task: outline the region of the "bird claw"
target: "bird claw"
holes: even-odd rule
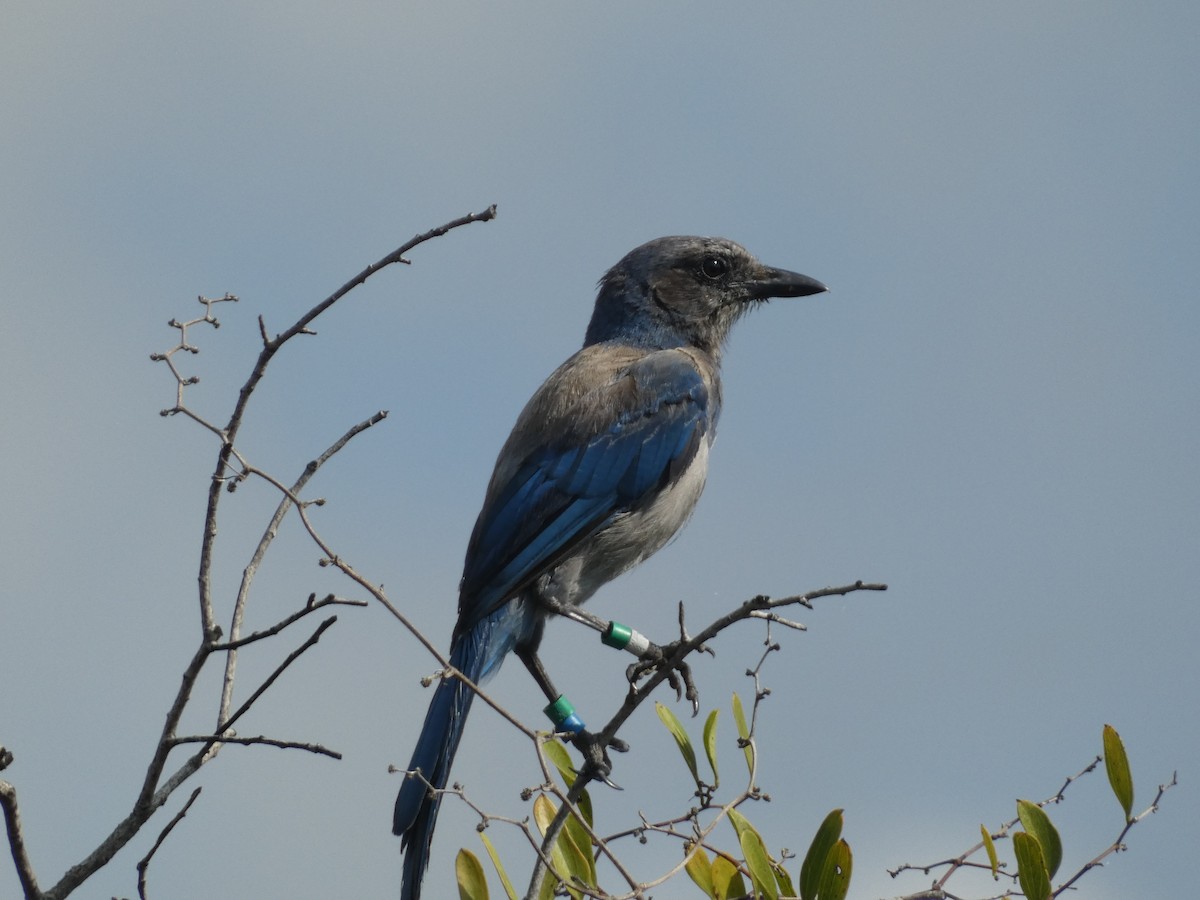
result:
[[[626,752],[630,749],[627,742],[614,737],[605,742],[602,738],[585,729],[575,734],[571,741],[585,759],[579,772],[580,776],[592,780],[599,781],[616,790],[624,790],[609,778],[612,766],[608,753],[609,749],[618,752]]]
[[[638,661],[627,667],[626,676],[631,685],[652,672],[665,668],[665,677],[668,683],[676,692],[677,700],[685,698],[691,703],[693,717],[699,714],[699,692],[692,675],[690,667],[686,661],[682,659],[667,665],[681,645],[681,641],[662,646],[651,644],[651,649]]]

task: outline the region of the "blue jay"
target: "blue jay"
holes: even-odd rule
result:
[[[598,588],[660,550],[688,520],[704,486],[708,458],[721,406],[720,361],[722,346],[734,322],[753,305],[773,297],[796,297],[825,292],[826,286],[804,275],[763,265],[740,245],[726,239],[664,236],[631,251],[602,278],[583,347],[556,370],[529,400],[500,452],[466,555],[449,661],[476,685],[495,673],[508,653],[516,652],[552,703],[559,697],[536,655],[548,615],[584,603]],[[405,850],[402,897],[417,900],[441,798],[428,788],[444,789],[474,695],[458,678],[443,677],[432,699],[408,770],[422,773],[405,779],[396,802],[393,827]]]

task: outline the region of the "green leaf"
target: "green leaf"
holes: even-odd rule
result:
[[[518,896],[505,870],[499,857],[498,853],[486,833],[480,832],[480,837],[495,869],[500,879],[508,900],[517,900]]]
[[[1028,900],[1048,900],[1051,896],[1051,887],[1041,847],[1036,837],[1026,832],[1018,832],[1013,835],[1013,845],[1018,867],[1018,878],[1022,891]]]
[[[987,828],[981,824],[980,829],[982,837],[982,841],[988,857],[994,880],[998,881],[999,862],[994,842]]]
[[[488,889],[483,868],[478,858],[467,849],[460,849],[455,862],[455,870],[460,900],[488,900]]]
[[[1109,782],[1114,794],[1122,806],[1127,824],[1131,820],[1134,797],[1134,788],[1129,763],[1123,743],[1118,733],[1113,726],[1106,724],[1103,730],[1103,750]]]
[[[846,900],[852,872],[852,855],[849,845],[843,838],[834,845],[826,861],[826,865],[817,892],[818,900]]]
[[[576,805],[579,810],[582,814],[584,820],[590,828],[594,828],[593,808],[589,793],[584,789],[580,795]]]
[[[1062,859],[1062,849],[1061,838],[1045,811],[1034,803],[1024,800],[1017,800],[1018,816],[1026,832],[1037,838],[1042,852],[1048,878],[1052,880],[1058,869]]]
[[[559,772],[568,788],[573,785],[577,775],[573,762],[563,745],[555,740],[543,744],[543,749],[547,757]],[[594,823],[590,798],[586,790],[581,795],[577,804],[585,822],[591,827]]]
[[[760,835],[743,815],[734,809],[729,809],[729,817],[737,834],[742,851],[756,891],[773,900],[777,900],[779,894],[773,873],[771,860]]]
[[[717,766],[717,742],[716,728],[719,710],[713,708],[706,720],[703,731],[703,743],[710,767],[713,773],[713,785],[714,791],[719,785],[719,776]]]
[[[784,897],[796,897],[796,890],[794,884],[790,876],[782,864],[772,861],[772,867],[778,886],[780,895]]]
[[[574,846],[564,830],[551,848],[551,859],[555,871],[566,876],[573,874],[579,874],[580,862],[577,858],[577,853],[572,853]],[[543,838],[558,810],[546,795],[540,793],[534,800],[533,811],[535,822]],[[542,889],[539,895],[540,900],[546,900],[553,895],[557,880],[553,874],[548,874],[542,885]],[[572,897],[580,897],[578,890],[568,886],[568,890]]]
[[[817,900],[818,892],[826,866],[830,861],[830,856],[840,837],[843,825],[842,809],[835,809],[827,815],[818,829],[806,853],[800,872],[800,895],[803,900]]]
[[[594,888],[597,884],[597,877],[595,869],[595,859],[592,853],[592,847],[591,836],[583,825],[578,816],[572,811],[567,818],[561,838],[570,840],[576,857],[582,865],[582,870],[577,872],[584,884]]]
[[[698,774],[696,755],[689,736],[679,720],[671,710],[660,702],[656,702],[656,710],[660,719],[674,738],[695,783],[699,787],[701,783]]]
[[[712,865],[706,852],[699,844],[694,844],[684,850],[689,854],[685,863],[685,870],[694,883],[710,898],[716,898],[716,893],[713,881]]]
[[[570,756],[561,742],[556,739],[551,739],[541,746],[546,756],[559,772],[568,788],[572,786],[577,774]]]
[[[555,894],[557,887],[560,883],[555,876],[551,872],[547,871],[537,896],[537,900],[554,900]]]
[[[745,744],[743,748],[748,770],[752,775],[754,770],[754,751],[752,745],[748,743],[749,739],[749,732],[742,703],[739,696],[734,692],[732,700],[733,714],[739,737]]]
[[[719,900],[726,900],[731,897],[743,897],[747,893],[741,873],[735,865],[723,856],[717,856],[712,862],[712,879],[714,887],[714,896]]]

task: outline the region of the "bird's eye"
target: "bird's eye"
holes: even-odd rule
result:
[[[717,279],[723,276],[728,270],[728,264],[725,259],[717,256],[710,256],[704,258],[701,263],[700,268],[703,275],[710,279]]]

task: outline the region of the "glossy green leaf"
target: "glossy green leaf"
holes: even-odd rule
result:
[[[574,764],[565,748],[561,742],[555,740],[543,744],[543,749],[547,757],[559,772],[567,787],[572,787],[577,776]],[[594,823],[590,797],[585,789],[577,802],[577,806],[582,814],[585,822],[591,827]]]
[[[581,794],[576,804],[583,816],[584,820],[590,828],[594,828],[595,824],[593,813],[592,801],[588,792],[585,789]]]
[[[835,809],[827,815],[818,829],[807,851],[800,870],[799,887],[802,900],[816,900],[826,865],[830,862],[830,856],[840,837],[843,825],[842,809]]]
[[[1026,832],[1036,837],[1041,848],[1048,878],[1052,880],[1058,869],[1062,859],[1062,846],[1059,834],[1044,810],[1031,801],[1017,800],[1018,816]]]
[[[777,900],[779,895],[772,868],[772,862],[760,835],[743,815],[734,809],[729,809],[729,818],[737,834],[740,846],[755,889],[759,893],[773,900]]]
[[[545,742],[542,746],[543,751],[547,758],[559,772],[568,788],[573,785],[577,775],[573,762],[563,744],[557,738]]]
[[[551,872],[547,871],[537,896],[538,900],[553,900],[559,882]]]
[[[571,836],[569,826],[565,825],[559,836],[555,849],[559,852],[566,867],[564,871],[568,877],[568,889],[572,897],[582,897],[581,893],[576,889],[571,887],[575,879],[587,886],[595,886],[594,861],[590,854],[582,850]]]
[[[544,837],[547,829],[551,823],[556,813],[555,805],[543,794],[539,794],[534,798],[533,809],[533,818],[540,834]]]
[[[680,721],[670,709],[660,702],[655,702],[656,710],[659,717],[673,737],[694,781],[699,787],[700,783],[698,772],[696,755],[689,736]]]
[[[575,848],[563,830],[551,848],[551,860],[555,871],[565,876],[578,873],[581,867],[576,853],[570,852]],[[544,837],[557,812],[556,808],[545,794],[540,794],[534,799],[533,816],[540,834]],[[553,895],[556,882],[554,875],[550,874],[543,882],[539,898],[544,900]],[[572,897],[579,897],[578,891],[567,886]]]
[[[780,895],[784,897],[793,897],[797,896],[795,887],[791,877],[782,864],[772,861],[772,867],[779,890]]]
[[[539,794],[534,800],[533,809],[533,818],[540,834],[544,837],[546,831],[554,816],[553,804],[543,795]],[[552,900],[558,881],[552,872],[548,872],[543,879],[538,895],[538,900]],[[551,849],[551,861],[555,869],[561,872],[566,872],[566,863],[562,857],[561,850],[556,843]]]
[[[852,871],[852,855],[849,845],[844,839],[840,839],[833,847],[827,859],[817,891],[817,900],[845,900],[848,892]]]
[[[716,729],[719,710],[713,709],[707,717],[703,731],[703,739],[706,755],[713,774],[713,789],[717,788],[719,784],[719,777],[717,765],[717,736]]]
[[[750,732],[747,723],[741,699],[735,692],[732,698],[732,709],[739,738],[743,741],[748,741]],[[754,770],[754,751],[751,744],[746,743],[743,749],[748,769],[752,775]]]
[[[1048,900],[1051,896],[1051,887],[1040,843],[1037,838],[1027,832],[1016,832],[1013,836],[1013,845],[1018,867],[1018,878],[1022,891],[1028,900]]]
[[[731,897],[743,897],[747,893],[740,870],[731,862],[723,856],[719,856],[713,859],[712,868],[712,877],[715,900],[726,900]]]
[[[994,880],[999,880],[998,874],[999,870],[999,862],[994,842],[987,828],[981,824],[980,829],[982,837],[982,842],[988,857]]]
[[[495,869],[500,879],[508,900],[517,900],[518,896],[515,889],[510,880],[495,848],[486,833],[480,832],[480,837]]]
[[[566,839],[571,841],[575,855],[581,865],[580,869],[574,871],[586,885],[594,888],[597,884],[597,877],[595,869],[595,859],[592,853],[592,847],[591,836],[585,828],[579,818],[573,812],[568,815],[564,828],[563,837],[559,840]]]
[[[685,851],[689,854],[685,863],[685,870],[694,883],[704,892],[706,897],[715,898],[716,894],[713,882],[712,865],[707,854],[703,848],[697,844],[688,846]]]
[[[1117,731],[1113,726],[1106,724],[1103,730],[1103,749],[1107,773],[1110,785],[1124,812],[1127,823],[1131,820],[1134,798],[1134,787],[1129,763],[1123,743]]]
[[[455,871],[458,890],[460,900],[488,900],[488,891],[485,874],[482,865],[477,857],[466,849],[460,849],[455,862]]]

